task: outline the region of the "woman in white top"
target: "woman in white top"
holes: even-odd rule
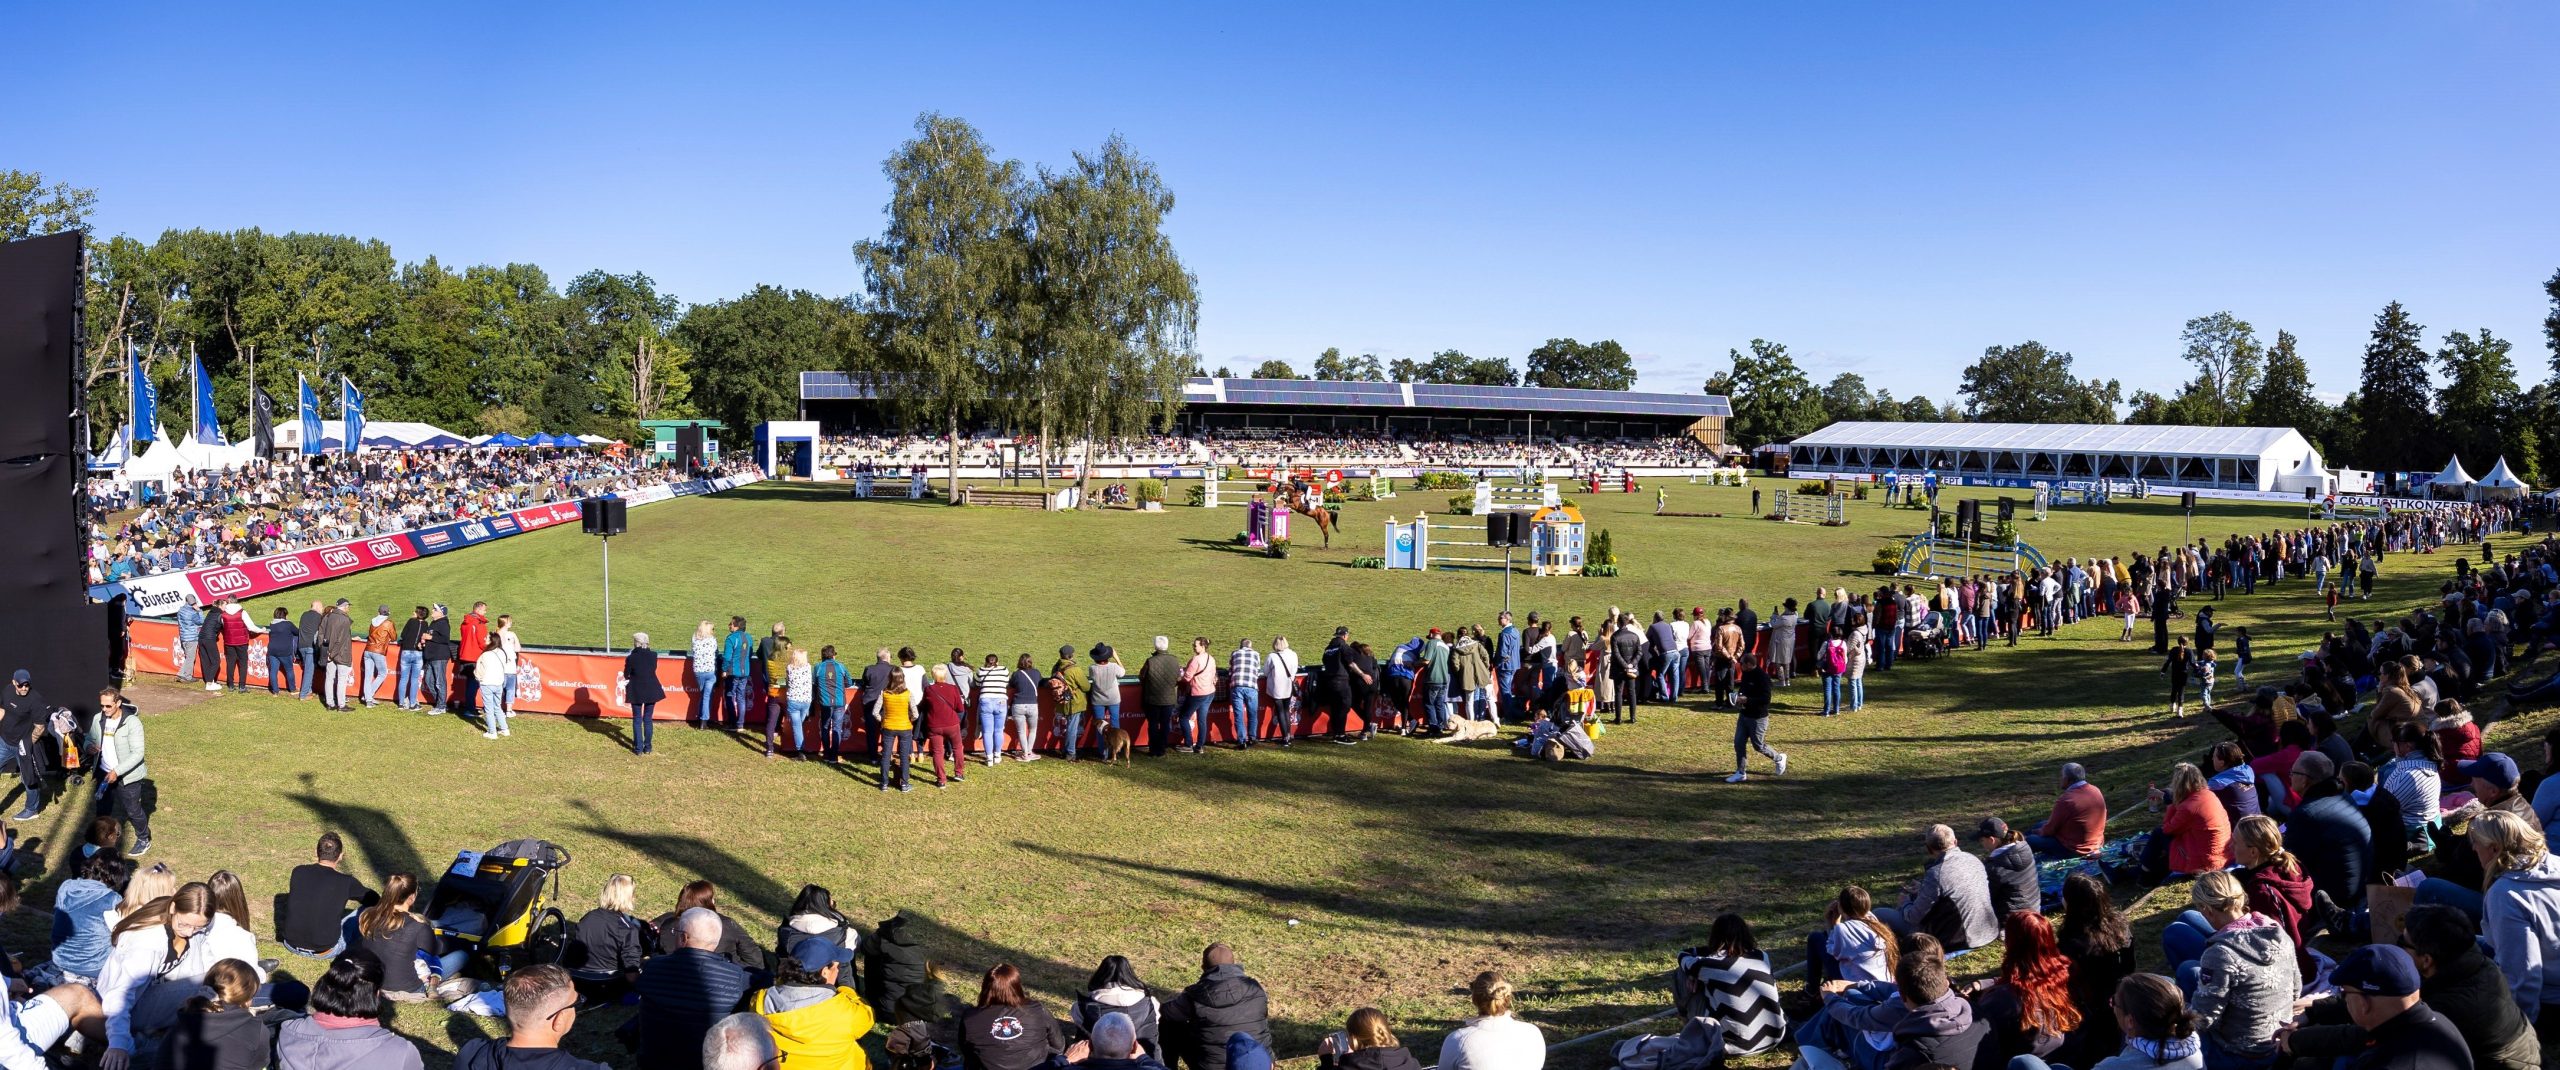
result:
[[[125,1070],[135,1057],[156,1053],[162,1035],[174,1023],[178,1006],[201,990],[201,973],[192,979],[177,973],[191,946],[211,922],[211,890],[201,882],[181,886],[173,895],[150,901],[119,922],[114,930],[114,945],[98,979],[98,992],[106,1023],[108,1049],[101,1061],[101,1070]],[[175,989],[179,999],[165,999],[154,989]],[[165,1017],[153,1016],[165,1006]]]
[[[794,645],[786,662],[784,688],[785,710],[791,730],[793,758],[797,760],[805,746],[804,725],[814,697],[814,674],[807,650]],[[770,761],[778,758],[774,751],[777,733],[768,726],[766,758]]]
[[[1295,680],[1300,667],[1298,658],[1284,636],[1274,636],[1271,652],[1264,660],[1266,682],[1262,693],[1271,700],[1279,743],[1286,747],[1293,740],[1297,725]]]
[[[503,651],[504,658],[503,697],[504,713],[510,715],[517,709],[517,676],[521,648],[519,636],[513,632],[511,614],[501,614],[497,619],[497,628],[491,639],[491,644]],[[498,735],[507,735],[502,718]]]
[[[474,664],[474,679],[492,682],[480,688],[479,695],[482,711],[485,739],[495,739],[507,734],[507,717],[503,694],[508,685],[499,682],[510,680],[508,675],[510,661],[503,647],[493,639]]]
[[[718,643],[712,621],[701,620],[691,640],[689,668],[695,679],[701,699],[699,712],[688,721],[698,720],[698,725],[708,725],[711,720],[711,707],[714,700],[713,684],[717,674]]]
[[[1498,972],[1484,971],[1473,980],[1468,989],[1478,1014],[1445,1037],[1437,1065],[1440,1070],[1542,1070],[1546,1051],[1542,1033],[1535,1025],[1515,1019],[1511,1013],[1513,987]]]

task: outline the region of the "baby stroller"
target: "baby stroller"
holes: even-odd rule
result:
[[[452,868],[437,882],[426,913],[436,933],[451,947],[470,951],[474,959],[485,959],[498,978],[525,966],[561,962],[570,939],[569,922],[557,905],[559,874],[572,860],[568,850],[539,838],[504,842],[486,852],[461,852]]]

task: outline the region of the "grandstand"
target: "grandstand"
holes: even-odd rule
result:
[[[2335,482],[2315,448],[2293,428],[2062,424],[1844,422],[1832,424],[1790,443],[1790,468],[1795,474],[1877,475],[1935,470],[1942,478],[1980,485],[2023,486],[2032,482],[2089,479],[2141,480],[2157,486],[2238,492],[2327,493]]]

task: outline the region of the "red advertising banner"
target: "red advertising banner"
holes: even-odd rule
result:
[[[200,599],[208,604],[225,597],[248,598],[286,588],[321,581],[384,565],[413,559],[418,555],[406,536],[395,534],[356,540],[256,559],[237,565],[191,573],[188,578]]]
[[[577,522],[580,518],[579,502],[572,501],[554,503],[517,510],[512,513],[516,524],[522,531],[532,531],[563,523]]]

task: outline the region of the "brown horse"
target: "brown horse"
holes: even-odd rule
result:
[[[1322,536],[1324,546],[1329,549],[1331,536],[1336,526],[1336,521],[1331,510],[1324,502],[1321,490],[1313,487],[1301,488],[1293,486],[1284,486],[1278,489],[1276,499],[1280,505],[1295,514],[1313,519]]]

